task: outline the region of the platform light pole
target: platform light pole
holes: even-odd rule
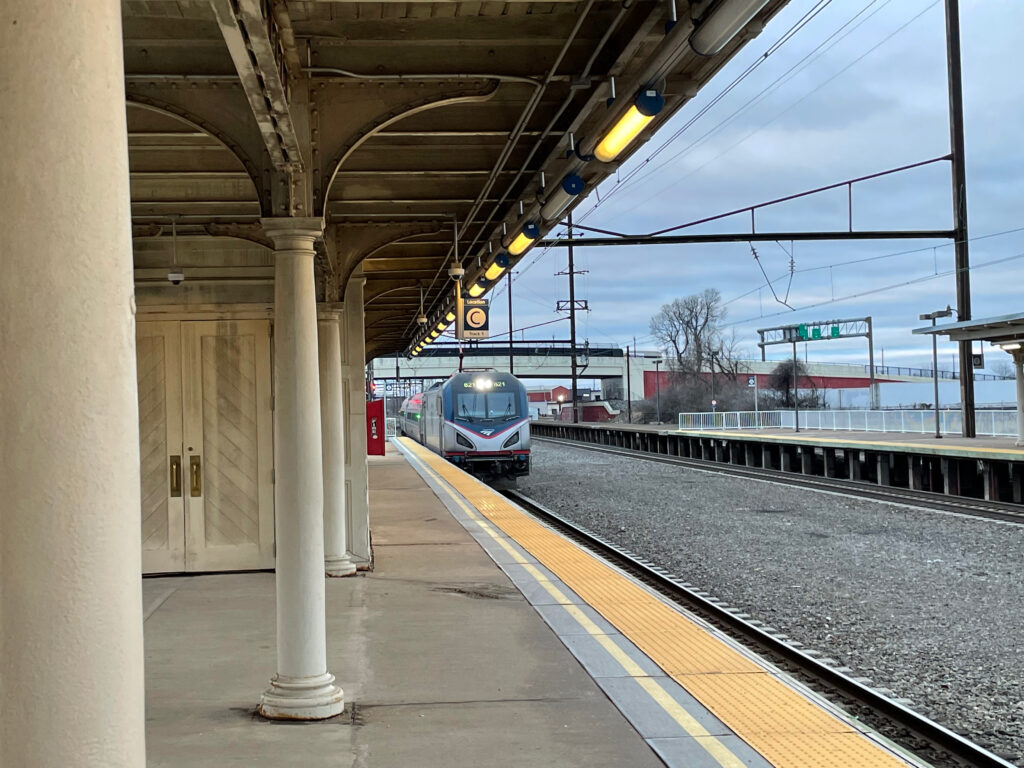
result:
[[[794,335],[792,343],[793,378],[794,400],[794,418],[795,432],[800,432],[799,421],[799,401],[798,363],[796,338]]]
[[[937,334],[932,334],[933,358],[934,413],[935,415],[935,439],[941,439],[939,404],[939,387],[937,361]],[[936,319],[948,317],[952,316],[953,310],[947,305],[946,309],[934,311],[930,313],[918,315],[920,320],[930,320],[933,328],[936,324]]]

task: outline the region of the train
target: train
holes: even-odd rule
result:
[[[487,371],[454,373],[450,378],[404,400],[399,410],[398,421],[400,431],[446,459],[484,480],[513,479],[530,474],[530,429],[526,387],[512,374]]]

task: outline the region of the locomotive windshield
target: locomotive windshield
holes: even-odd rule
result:
[[[473,421],[511,419],[520,416],[516,394],[512,391],[506,392],[492,392],[459,392],[455,398],[455,418]]]

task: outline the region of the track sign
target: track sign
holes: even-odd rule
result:
[[[470,339],[487,339],[489,335],[489,300],[483,299],[464,298],[463,303],[463,312],[462,316],[463,338]]]
[[[757,381],[756,376],[749,376],[748,379],[748,387],[751,388],[755,388],[757,385]]]

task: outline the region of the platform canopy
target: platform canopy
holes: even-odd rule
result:
[[[947,336],[953,341],[987,341],[994,345],[1003,347],[1017,343],[1024,344],[1024,313],[1019,313],[925,327],[912,330],[914,334]]]
[[[270,216],[322,217],[326,226],[317,261],[318,300],[339,301],[352,274],[365,277],[367,356],[407,352],[452,310],[453,284],[447,273],[454,259],[463,264],[467,288],[477,281],[525,224],[537,224],[537,238],[554,229],[569,209],[634,153],[786,5],[787,0],[718,0],[714,2],[593,0],[541,2],[385,2],[249,0],[122,0],[123,28],[136,276],[141,304],[162,305],[266,303],[272,295],[273,262],[261,221]],[[627,112],[640,134],[613,157],[601,141]],[[167,280],[171,267],[179,267],[185,278],[178,287]],[[429,326],[419,326],[421,296]],[[500,280],[492,269],[485,292]],[[510,253],[512,265],[526,254]]]
[[[986,341],[1008,353],[1012,356],[1015,371],[1018,427],[1016,446],[1024,446],[1024,313],[1018,313],[920,328],[912,330],[914,334],[947,336],[954,341]]]

